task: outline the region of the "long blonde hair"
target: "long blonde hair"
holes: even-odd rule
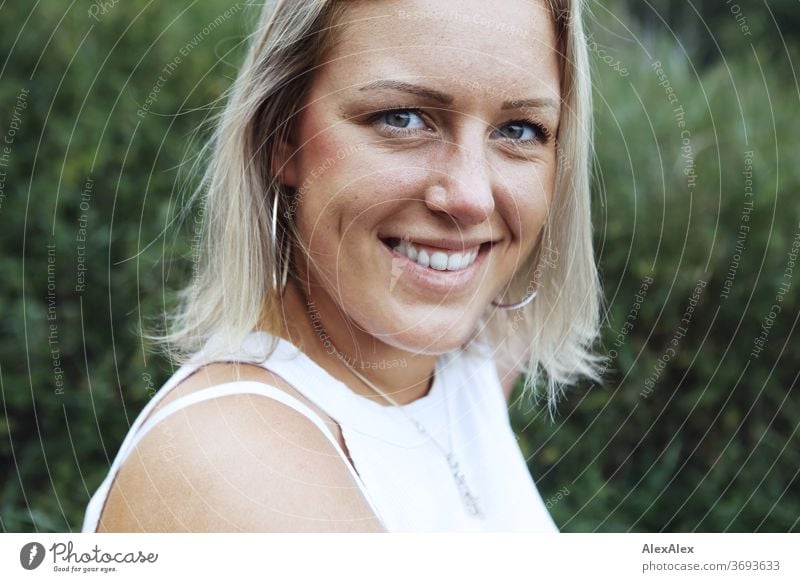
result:
[[[197,158],[206,166],[202,180],[189,203],[200,201],[204,212],[195,275],[179,296],[179,307],[167,317],[158,333],[142,335],[159,345],[176,364],[185,363],[201,349],[208,362],[236,348],[259,323],[280,329],[281,307],[275,282],[279,264],[273,229],[273,204],[277,201],[277,229],[291,238],[297,234],[288,216],[293,194],[271,176],[277,145],[288,138],[315,69],[337,42],[336,28],[348,4],[343,0],[266,0],[237,79],[225,93],[226,105],[214,119],[214,133]],[[588,57],[582,23],[580,0],[547,0],[556,27],[562,68],[562,104],[557,143],[558,165],[554,201],[537,251],[520,267],[508,287],[507,300],[514,302],[536,288],[538,293],[531,305],[516,311],[488,310],[471,345],[490,346],[500,369],[516,368],[525,374],[524,393],[536,395],[543,385],[552,414],[562,387],[584,376],[601,382],[598,369],[602,358],[591,351],[599,330],[601,291],[593,251],[590,209],[591,99]]]

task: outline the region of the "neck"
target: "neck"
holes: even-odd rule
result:
[[[319,293],[308,296],[290,280],[283,297],[284,313],[284,324],[278,335],[297,346],[309,357],[356,393],[383,405],[392,405],[348,369],[348,364],[400,405],[406,404],[425,396],[431,388],[437,356],[409,352],[389,345],[360,329],[346,318],[326,294]],[[337,352],[348,362],[342,362]]]

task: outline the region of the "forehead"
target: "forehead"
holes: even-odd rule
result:
[[[336,29],[337,44],[319,73],[339,87],[365,84],[382,78],[435,81],[441,89],[445,84],[449,93],[463,96],[467,93],[482,96],[513,93],[515,97],[559,97],[559,61],[556,49],[555,28],[549,11],[542,0],[442,0],[435,2],[416,0],[358,0],[347,3],[347,8]]]

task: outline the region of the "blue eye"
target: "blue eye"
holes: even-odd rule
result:
[[[543,126],[533,123],[525,121],[514,121],[496,130],[492,133],[494,135],[499,133],[501,137],[516,141],[527,142],[538,140],[543,142],[547,142],[547,133]]]
[[[426,129],[425,124],[419,114],[412,110],[392,110],[381,113],[378,119],[382,121],[388,126],[399,129]]]
[[[407,137],[427,134],[432,131],[427,125],[420,110],[411,108],[396,107],[376,113],[371,119],[371,123],[377,125],[381,131],[390,136]],[[492,132],[492,137],[506,140],[519,145],[540,145],[547,144],[550,139],[550,133],[545,127],[536,121],[523,119],[510,122]]]

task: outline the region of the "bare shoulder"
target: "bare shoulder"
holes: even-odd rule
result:
[[[346,462],[321,430],[307,417],[277,400],[253,394],[237,394],[195,403],[166,417],[141,439],[121,468],[112,486],[97,531],[230,531],[307,532],[384,531],[360,490]],[[253,381],[274,386],[297,398],[320,415],[336,439],[343,443],[336,423],[279,377],[258,366],[221,363],[203,367],[170,391],[155,410],[184,395],[220,384],[239,381]]]

